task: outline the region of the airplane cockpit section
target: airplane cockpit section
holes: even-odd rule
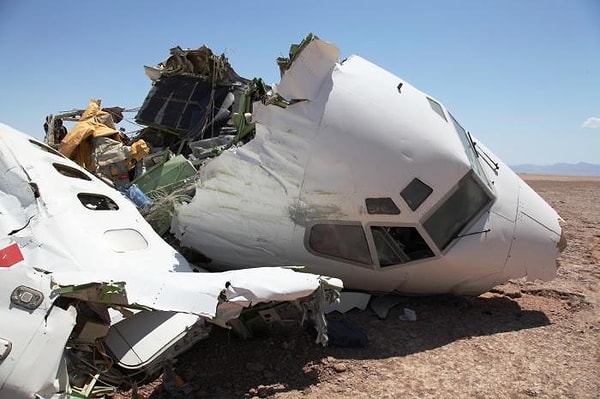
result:
[[[271,87],[271,95],[288,100],[288,107],[277,107],[268,102],[254,102],[252,117],[256,129],[254,139],[207,161],[200,171],[193,201],[177,207],[171,228],[182,245],[196,250],[210,259],[209,268],[252,267],[285,263],[305,265],[312,272],[326,272],[342,279],[349,289],[412,294],[479,294],[511,278],[555,275],[561,235],[558,215],[497,157],[474,138],[439,101],[378,66],[354,54],[338,63],[339,50],[333,45],[310,36],[297,49],[283,69],[280,83]],[[530,240],[547,258],[529,262],[523,250]],[[539,211],[539,216],[533,216],[530,206]]]

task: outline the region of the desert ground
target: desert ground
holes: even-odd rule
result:
[[[174,369],[181,389],[173,389],[173,378],[164,375],[132,392],[124,392],[114,397],[173,398],[180,397],[213,398],[404,398],[600,398],[600,177],[578,177],[523,175],[524,179],[557,210],[563,219],[568,245],[559,259],[560,266],[557,277],[548,283],[512,281],[478,297],[405,297],[383,321],[370,310],[355,310],[343,315],[345,321],[366,333],[369,343],[361,348],[323,347],[316,345],[308,332],[298,329],[275,331],[265,336],[245,341],[222,329],[215,329],[211,338],[201,342],[180,358]],[[399,318],[404,307],[414,309],[418,318],[413,323]]]

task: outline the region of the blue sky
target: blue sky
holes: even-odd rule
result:
[[[390,71],[441,101],[461,123],[508,164],[532,163],[583,162],[600,163],[600,0],[520,0],[324,1],[233,1],[225,2],[179,1],[61,1],[1,0],[0,8],[0,121],[41,139],[45,115],[75,108],[84,108],[91,97],[101,97],[105,106],[137,107],[142,103],[151,85],[143,72],[143,64],[155,65],[167,58],[169,48],[176,46],[195,48],[205,44],[218,53],[224,52],[237,72],[244,77],[263,77],[267,83],[277,83],[279,79],[275,58],[287,55],[290,44],[298,42],[310,32],[337,45],[343,57],[358,54]],[[137,129],[133,124],[121,123],[128,130]]]

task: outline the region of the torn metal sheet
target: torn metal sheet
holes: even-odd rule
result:
[[[151,272],[148,264],[142,264],[138,267],[132,267],[130,271],[121,269],[80,271],[73,272],[63,271],[52,272],[53,282],[64,290],[72,290],[92,288],[94,293],[99,292],[98,287],[106,286],[107,282],[124,282],[123,287],[126,293],[126,303],[122,303],[123,299],[111,298],[108,302],[123,305],[128,305],[157,310],[191,313],[200,316],[212,318],[217,315],[219,302],[223,301],[237,309],[237,314],[230,315],[235,318],[244,307],[271,301],[290,301],[309,296],[327,281],[322,277],[285,268],[259,268],[217,273],[170,273],[164,270]],[[88,300],[99,301],[106,301],[100,296]],[[147,275],[141,279],[140,275],[145,268]],[[74,296],[67,292],[64,296]],[[334,284],[340,283],[334,279]]]
[[[162,163],[157,165],[133,181],[144,193],[154,198],[160,193],[164,195],[169,194],[182,186],[186,181],[191,179],[196,176],[197,171],[193,165],[182,155],[178,155]]]
[[[250,81],[239,76],[233,69],[224,55],[215,55],[206,45],[196,49],[184,49],[177,47],[170,49],[170,57],[156,68],[146,66],[145,70],[154,83],[136,116],[136,121],[141,124],[153,127],[158,131],[177,136],[192,141],[218,136],[222,134],[235,132],[235,128],[230,120],[232,105],[236,110]]]
[[[399,316],[399,319],[405,321],[413,322],[417,320],[417,316],[415,311],[409,308],[403,308],[403,314]]]
[[[371,299],[371,294],[357,292],[345,291],[340,294],[339,301],[332,303],[323,311],[327,314],[336,311],[342,313],[346,313],[353,309],[358,309],[364,311],[369,303]]]
[[[185,258],[161,239],[126,197],[49,147],[0,123],[0,282],[3,292],[13,293],[0,301],[2,322],[0,331],[0,397],[57,397],[66,395],[70,389],[85,397],[84,388],[98,393],[129,380],[130,376],[151,373],[207,335],[211,323],[227,326],[228,321],[239,316],[243,308],[262,303],[294,301],[310,309],[307,313],[320,327],[321,344],[328,342],[322,307],[342,286],[341,281],[285,268],[269,268],[231,271],[224,273],[195,273]],[[104,371],[119,363],[121,369],[99,374],[89,367],[91,359]],[[41,352],[44,360],[43,364],[37,364]]]

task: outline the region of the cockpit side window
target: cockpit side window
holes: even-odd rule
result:
[[[393,198],[386,197],[382,198],[366,198],[365,202],[368,214],[382,214],[395,215],[400,214],[400,211],[392,199]]]
[[[473,174],[469,173],[459,184],[458,188],[424,221],[423,226],[433,240],[441,250],[445,249],[476,216],[493,201],[493,197],[482,186]]]
[[[442,107],[439,103],[432,99],[428,97],[427,98],[427,99],[432,109],[447,122],[447,120]]]
[[[429,196],[433,192],[432,188],[417,178],[415,178],[399,193],[406,202],[411,210],[415,211]]]
[[[433,252],[425,241],[415,227],[387,226],[371,226],[371,230],[376,249],[380,267],[385,267],[410,262],[415,260],[427,258],[435,256]]]
[[[449,114],[455,128],[457,132],[461,142],[465,150],[467,156],[473,169],[476,173],[486,184],[490,185],[488,180],[485,174],[479,161],[478,156],[475,150],[474,145],[470,137],[463,127],[461,126],[451,114]]]
[[[370,254],[368,245],[362,225],[358,224],[331,224],[317,224],[312,226],[308,240],[309,249],[316,254],[350,261],[368,265],[372,265],[372,260]]]

